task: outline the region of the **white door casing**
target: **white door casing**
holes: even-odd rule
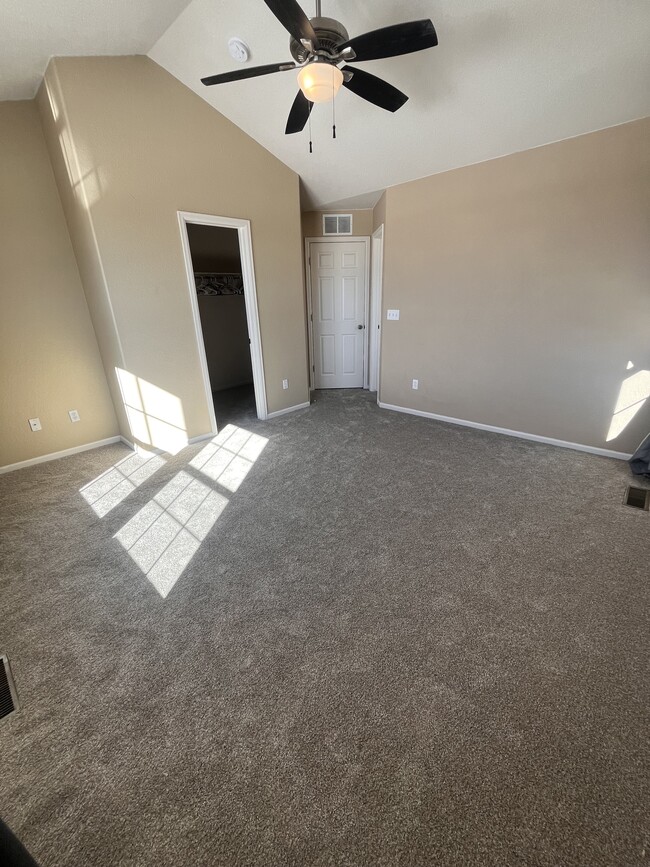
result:
[[[315,388],[330,388],[367,387],[367,252],[367,240],[313,241],[308,245],[313,376]]]
[[[383,224],[371,235],[371,276],[368,344],[369,367],[368,386],[370,391],[377,391],[379,401],[379,379],[382,313],[383,259],[383,238],[384,228]]]
[[[253,259],[250,220],[178,211],[178,218],[191,307],[208,413],[211,424],[211,431],[205,433],[213,435],[217,434],[217,424],[206,357],[191,254],[187,229],[188,223],[237,229],[238,233],[245,305],[249,338],[257,414],[258,418],[264,420],[268,416],[260,326]]]

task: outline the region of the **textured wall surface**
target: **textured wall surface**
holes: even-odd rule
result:
[[[630,454],[650,427],[650,121],[646,119],[388,189],[386,196],[386,231],[383,307],[401,309],[400,321],[383,323],[381,401],[391,404]],[[419,378],[419,391],[411,390],[411,379]]]
[[[0,370],[0,467],[115,436],[119,432],[99,353],[36,108],[33,101],[0,103]],[[28,426],[29,417],[40,417],[43,430],[33,433]],[[70,408],[79,411],[82,421],[72,424],[68,415]]]
[[[103,337],[99,342],[117,402],[121,393],[112,367],[126,370],[127,412],[131,436],[145,442],[159,422],[191,437],[210,431],[210,424],[192,318],[177,211],[250,219],[269,412],[307,401],[306,331],[300,249],[300,218],[298,176],[147,57],[59,58],[50,64],[39,100],[91,312]],[[289,379],[289,390],[282,390],[282,379]]]

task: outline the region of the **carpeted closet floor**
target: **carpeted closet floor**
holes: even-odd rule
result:
[[[2,528],[0,651],[9,654],[23,708],[0,722],[0,812],[44,867],[254,867],[390,867],[394,865],[616,867],[647,864],[649,848],[648,685],[648,593],[650,585],[650,514],[621,505],[630,470],[623,462],[383,411],[366,392],[322,392],[308,409],[264,423],[250,419],[174,456],[136,457],[118,445],[0,476]]]

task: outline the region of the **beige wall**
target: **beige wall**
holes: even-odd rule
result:
[[[177,218],[178,210],[248,219],[251,224],[269,412],[307,401],[304,306],[300,248],[299,177],[150,59],[138,57],[59,58],[51,62],[38,100],[90,306],[100,337],[100,346],[114,392],[119,394],[112,368],[119,365],[128,371],[129,393],[134,393],[139,432],[146,428],[149,416],[163,415],[162,422],[193,437],[209,431],[209,416],[200,370]],[[289,390],[282,390],[283,378],[289,378]],[[125,426],[124,413],[120,413],[121,428]]]
[[[650,429],[650,171],[650,118],[391,188],[386,193],[386,233],[383,306],[384,310],[380,398],[386,403],[626,453],[631,452]],[[400,308],[399,322],[385,322],[385,308]],[[629,423],[608,441],[608,433],[618,407],[615,429]],[[411,390],[411,379],[419,378],[420,390]],[[640,407],[633,419],[627,405]]]
[[[198,300],[207,362],[212,390],[217,391],[253,382],[245,303],[243,295],[226,295],[224,296],[199,296]]]
[[[118,429],[97,346],[47,152],[35,102],[0,102],[0,383],[0,466],[5,466],[115,436]],[[33,434],[27,425],[29,417],[40,417],[42,430]],[[73,424],[67,415],[69,409],[78,409],[82,421]]]
[[[352,214],[353,221],[352,232],[353,236],[370,236],[373,230],[372,225],[373,213],[372,209],[359,209],[355,210],[343,209],[325,210],[303,212],[302,217],[302,231],[303,237],[319,237],[323,236],[322,225],[322,218],[324,214]]]

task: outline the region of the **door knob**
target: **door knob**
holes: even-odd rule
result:
[[[360,324],[358,324],[357,328],[359,329],[357,330],[362,330],[364,327],[364,325]]]

